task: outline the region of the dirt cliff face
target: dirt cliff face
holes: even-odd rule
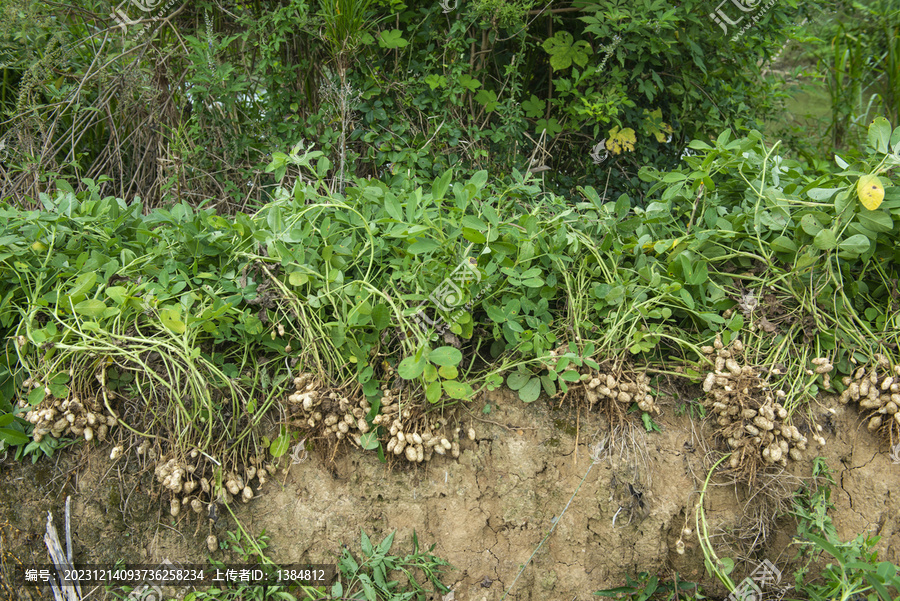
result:
[[[663,403],[658,432],[646,433],[642,427],[610,429],[598,414],[540,401],[525,406],[511,392],[500,390],[458,414],[462,426],[476,429],[476,441],[464,440],[459,461],[444,457],[416,468],[405,462],[383,465],[375,455],[344,446],[333,458],[316,449],[300,464],[288,458],[250,503],[233,506],[245,529],[256,537],[264,530],[269,537],[267,554],[278,563],[333,563],[343,543],[357,552],[361,529],[376,541],[396,530],[393,554],[410,553],[414,530],[421,545],[455,566],[444,579],[457,600],[491,601],[504,597],[522,600],[588,598],[595,590],[616,586],[642,571],[704,584],[711,594],[728,594],[705,572],[694,524],[698,494],[710,466],[706,429],[686,416],[677,416],[675,402]],[[153,464],[131,451],[115,462],[109,460],[109,445],[78,446],[34,465],[4,461],[0,508],[5,570],[14,565],[13,556],[22,562],[46,563],[43,535],[48,509],[60,525],[66,495],[72,495],[75,562],[110,564],[121,558],[131,563],[206,562],[207,538],[212,532],[221,542],[235,526],[227,511],[213,526],[202,512],[182,511],[177,519],[169,516],[167,499],[153,479]],[[835,475],[832,519],[844,541],[864,532],[880,535],[879,559],[900,563],[900,473],[881,442],[864,428],[856,410],[825,396],[815,408],[828,445],[818,450]],[[790,582],[796,547],[790,545],[797,523],[787,514],[792,494],[811,473],[813,452],[807,460],[762,478],[751,489],[713,476],[703,505],[716,554],[737,560],[733,580],[742,580],[764,559],[770,560]],[[236,559],[220,549],[212,557],[227,562]],[[485,415],[481,410],[486,402],[494,409]]]

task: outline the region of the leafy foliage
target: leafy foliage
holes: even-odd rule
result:
[[[721,35],[704,4],[692,0],[674,7],[660,0],[579,2],[565,9],[521,0],[483,0],[461,4],[446,14],[441,3],[355,0],[309,3],[297,0],[243,4],[225,12],[208,0],[192,3],[146,30],[109,21],[112,5],[106,0],[91,0],[75,17],[57,19],[48,7],[30,0],[10,20],[18,25],[0,34],[3,75],[0,98],[9,118],[0,122],[0,137],[11,160],[2,168],[9,177],[0,193],[24,202],[37,195],[36,186],[62,174],[73,181],[109,175],[100,192],[125,197],[140,196],[150,208],[187,201],[198,207],[209,198],[223,214],[260,207],[273,183],[261,175],[269,154],[303,139],[313,139],[328,157],[340,156],[327,170],[330,190],[344,190],[351,164],[357,176],[436,177],[451,167],[470,175],[488,166],[505,173],[539,166],[523,163],[522,153],[557,148],[544,182],[554,189],[571,191],[576,184],[608,187],[612,198],[623,192],[639,198],[647,187],[636,175],[639,165],[673,166],[690,138],[707,139],[727,126],[739,129],[761,123],[772,106],[773,84],[760,84],[758,59],[771,53],[806,9],[788,1],[768,7],[736,43]],[[590,149],[619,135],[608,163],[594,165]],[[112,33],[105,44],[93,44],[94,37]]]
[[[693,600],[699,600],[707,598],[702,594],[699,585],[688,582],[661,582],[657,576],[652,576],[646,572],[641,572],[635,581],[626,574],[626,584],[619,587],[597,591],[593,594],[597,596],[624,599],[630,601],[649,601],[654,600],[674,601],[678,599]]]
[[[331,163],[320,152],[297,144],[289,153],[274,153],[268,168],[279,177],[274,200],[252,215],[239,213],[231,220],[184,203],[143,216],[142,205],[100,196],[94,181],[89,192],[77,192],[60,181],[56,196],[42,195],[43,212],[3,209],[0,325],[22,340],[18,357],[34,381],[51,384],[75,362],[91,374],[107,368],[90,354],[101,348],[121,366],[109,370],[109,380],[157,406],[146,390],[154,381],[174,399],[187,395],[199,400],[191,407],[177,405],[176,415],[192,424],[197,443],[236,437],[248,444],[257,434],[222,418],[216,395],[224,394],[230,414],[257,416],[274,401],[273,385],[288,379],[287,362],[335,383],[356,381],[372,404],[380,398],[383,356],[434,406],[457,402],[506,380],[525,402],[563,391],[578,377],[569,367],[624,352],[648,360],[698,357],[698,347],[723,330],[727,337],[749,328],[758,359],[806,366],[810,353],[833,352],[838,370],[848,373],[854,353],[889,353],[899,328],[890,306],[897,261],[893,235],[900,217],[900,202],[887,174],[896,166],[900,132],[881,119],[870,125],[867,155],[839,160],[839,172],[804,173],[800,164],[777,156],[757,132],[733,141],[726,131],[712,146],[698,140],[684,167],[663,174],[649,167],[641,172],[656,200],[640,208],[626,195],[605,204],[592,187],[581,188],[585,200],[574,204],[541,189],[516,171],[513,185],[489,184],[486,171],[455,183],[450,169],[433,181],[428,192],[402,177],[391,186],[374,179],[346,189],[346,196],[328,192],[324,179]],[[858,179],[875,172],[887,186],[878,209],[868,210],[857,196]],[[141,353],[153,348],[180,377],[173,380],[149,369]],[[51,391],[56,397],[91,387],[87,377]],[[817,376],[791,385],[813,393],[825,382]],[[547,369],[549,355],[566,348],[556,368]],[[285,452],[289,441],[283,432],[272,451]],[[14,420],[7,429],[28,431]],[[10,442],[22,435],[4,431]],[[133,323],[142,336],[127,333]]]
[[[420,551],[417,535],[413,532],[413,551],[403,557],[388,555],[394,543],[394,533],[390,534],[375,546],[366,533],[362,531],[360,543],[362,554],[358,561],[347,547],[343,548],[338,567],[340,578],[331,588],[330,593],[332,599],[359,598],[369,601],[424,601],[429,593],[446,593],[451,590],[440,581],[443,567],[449,565],[446,561],[431,554],[435,544],[426,552]],[[401,590],[400,581],[392,579],[398,573],[404,574],[407,583],[405,591]],[[419,582],[415,575],[419,571],[423,572],[425,579],[424,583]],[[429,585],[434,588],[431,592],[424,587]]]
[[[795,497],[793,514],[798,521],[798,536],[801,540],[800,555],[807,558],[806,565],[795,573],[796,587],[814,601],[867,595],[867,598],[885,601],[896,599],[900,591],[900,578],[897,567],[889,562],[877,562],[877,553],[870,550],[880,538],[861,534],[852,541],[842,542],[838,537],[835,527],[827,513],[833,506],[830,501],[830,487],[836,484],[822,458],[816,460],[814,468],[814,486],[803,488]],[[820,576],[814,580],[810,579],[811,573],[810,564],[825,552],[836,561],[826,565]]]

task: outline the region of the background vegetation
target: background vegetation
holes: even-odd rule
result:
[[[452,167],[470,172],[489,166],[498,174],[536,169],[553,189],[568,190],[581,183],[642,196],[646,187],[636,175],[640,165],[674,166],[690,140],[715,137],[725,129],[759,128],[776,107],[780,78],[760,74],[803,19],[829,19],[839,5],[819,5],[811,15],[803,2],[776,2],[736,41],[713,22],[707,4],[691,1],[674,8],[662,1],[549,3],[484,1],[450,4],[347,0],[318,4],[296,0],[239,4],[227,9],[213,2],[178,3],[144,12],[135,4],[113,18],[111,2],[88,2],[73,6],[4,0],[0,48],[5,56],[0,104],[7,114],[0,131],[6,146],[4,194],[25,202],[47,186],[54,172],[79,179],[110,176],[100,192],[126,198],[139,196],[149,208],[185,200],[192,204],[211,203],[224,213],[264,203],[266,157],[303,139],[312,140],[334,160],[328,172],[333,190],[348,176],[435,176]],[[591,153],[608,157],[596,165]]]

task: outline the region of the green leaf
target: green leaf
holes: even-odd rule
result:
[[[406,46],[410,43],[402,37],[402,31],[398,29],[393,30],[380,32],[379,45],[380,47],[390,49],[407,47]]]
[[[396,531],[392,532],[379,543],[377,550],[382,556],[386,555],[390,550],[392,546],[395,534]]]
[[[426,398],[428,402],[433,404],[437,403],[440,399],[442,395],[442,389],[440,380],[433,380],[426,388]]]
[[[797,253],[798,248],[795,242],[791,239],[785,236],[780,236],[772,240],[770,244],[771,248],[777,252],[784,253]]]
[[[833,196],[840,189],[836,188],[814,188],[807,191],[807,195],[813,200],[822,201],[827,200]]]
[[[858,256],[868,251],[870,247],[870,240],[865,236],[861,234],[856,234],[839,243],[839,248],[841,251],[850,255]]]
[[[118,305],[124,305],[127,299],[127,288],[120,286],[113,286],[105,289],[104,292],[108,298]]]
[[[361,531],[361,550],[366,556],[371,557],[374,553],[374,548],[369,537],[365,532],[366,531]]]
[[[0,439],[10,446],[18,446],[28,444],[29,440],[30,440],[28,436],[20,431],[9,428],[0,428]]]
[[[440,247],[439,243],[430,239],[418,239],[408,247],[408,251],[412,254],[420,254],[426,252],[428,252]]]
[[[450,365],[446,365],[440,367],[438,371],[439,375],[444,379],[453,380],[458,377],[458,370],[456,366]]]
[[[252,336],[258,335],[262,333],[263,329],[263,325],[260,319],[255,315],[249,315],[244,318],[244,329],[246,333]]]
[[[438,380],[438,371],[436,367],[432,364],[426,360],[423,374],[423,378],[425,382],[432,382]]]
[[[481,82],[471,76],[464,73],[459,76],[458,81],[460,85],[472,92],[476,89],[481,86]]]
[[[541,376],[540,379],[544,390],[547,395],[551,397],[555,396],[557,391],[555,382],[551,377],[547,376]]]
[[[461,223],[463,227],[475,230],[479,232],[484,232],[488,230],[488,225],[483,221],[477,217],[470,215],[462,216]]]
[[[560,70],[565,69],[571,66],[573,62],[584,68],[587,63],[591,48],[587,42],[582,40],[575,42],[572,34],[566,31],[557,31],[553,38],[549,38],[543,42],[542,47],[550,56],[550,63],[554,70]]]
[[[890,153],[889,147],[891,136],[891,127],[889,122],[885,117],[881,116],[874,119],[868,130],[868,144],[878,152],[883,153]]]
[[[179,335],[184,333],[186,330],[186,325],[180,318],[180,312],[170,308],[163,308],[160,312],[160,321],[165,327],[174,333]]]
[[[735,566],[734,560],[730,558],[723,558],[718,560],[721,571],[726,575],[732,574]]]
[[[539,377],[532,377],[519,391],[519,397],[523,402],[528,403],[535,401],[540,396],[541,384]]]
[[[403,217],[401,204],[394,194],[387,192],[384,198],[384,207],[389,216],[399,222],[403,222]]]
[[[845,564],[847,561],[843,553],[835,546],[826,540],[815,535],[807,532],[805,536],[817,546],[830,554],[838,560],[841,564]]]
[[[364,450],[373,450],[378,448],[380,444],[377,436],[375,432],[366,432],[360,436],[360,444]]]
[[[272,441],[269,447],[269,451],[274,458],[280,457],[286,453],[289,447],[290,437],[286,430],[283,429],[279,437]]]
[[[830,229],[822,229],[815,237],[813,241],[813,245],[820,250],[831,250],[835,248],[837,243],[835,235]]]
[[[893,228],[893,220],[889,214],[883,211],[864,211],[859,213],[857,217],[861,225],[875,233],[891,232]]]
[[[471,385],[454,380],[445,380],[442,384],[444,390],[451,398],[458,399],[469,399],[473,392]]]
[[[554,136],[562,132],[562,126],[554,116],[548,119],[540,119],[536,121],[535,133],[540,134],[545,130],[546,130],[548,136]]]
[[[531,374],[516,372],[512,372],[507,378],[507,385],[512,391],[517,391],[523,388],[532,378]]]
[[[433,363],[440,366],[455,366],[459,364],[462,358],[462,353],[456,348],[449,346],[444,346],[436,349],[431,352],[428,358]]]
[[[90,272],[84,273],[78,276],[75,283],[69,293],[69,296],[76,297],[86,294],[92,290],[97,280],[97,274],[92,271]]]
[[[686,280],[686,283],[692,285],[698,285],[708,280],[708,270],[706,262],[700,262]]]
[[[468,183],[473,185],[479,190],[481,190],[487,182],[488,178],[488,172],[485,170],[481,170],[472,175],[473,176],[469,179]]]
[[[476,230],[469,228],[464,227],[462,230],[462,235],[466,240],[475,244],[484,244],[487,240],[485,236],[480,232]]]
[[[79,302],[74,307],[75,313],[96,319],[102,316],[107,307],[102,301],[94,299],[90,299]]]
[[[424,371],[426,362],[424,358],[420,356],[405,357],[398,365],[398,373],[403,379],[412,380],[419,377]]]
[[[445,173],[434,181],[432,188],[432,196],[433,200],[439,200],[444,198],[449,187],[450,182],[452,178],[453,169],[448,169]]]
[[[391,312],[389,308],[386,304],[381,303],[375,306],[372,311],[372,320],[375,327],[379,331],[383,330],[389,326],[391,322]]]
[[[433,90],[439,87],[446,87],[448,82],[447,78],[445,76],[436,74],[429,74],[424,80],[429,86]]]
[[[306,274],[299,272],[295,271],[290,273],[289,278],[289,283],[293,286],[300,286],[305,284],[309,282],[309,278]]]
[[[525,112],[527,117],[533,119],[543,116],[546,106],[546,102],[535,95],[533,93],[529,99],[521,103],[521,107]]]
[[[803,231],[812,236],[816,235],[822,230],[822,226],[814,216],[810,214],[806,214],[800,219],[800,224]]]
[[[580,373],[574,370],[567,370],[559,373],[559,378],[565,381],[570,382],[577,382],[580,378]]]
[[[486,113],[494,112],[499,104],[498,102],[496,93],[491,90],[487,90],[481,89],[475,96],[475,101],[484,106]]]

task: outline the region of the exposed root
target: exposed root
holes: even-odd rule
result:
[[[456,460],[461,454],[461,436],[475,440],[475,430],[469,426],[464,433],[461,426],[453,427],[447,416],[435,417],[428,414],[420,399],[404,397],[403,393],[386,385],[381,388],[381,400],[373,403],[357,391],[327,389],[313,374],[301,374],[294,381],[295,392],[288,396],[286,406],[287,425],[302,429],[322,440],[335,452],[339,444],[345,441],[367,450],[377,449],[381,443],[387,457],[405,458],[409,463],[419,464],[431,460],[434,455],[448,455]]]
[[[707,396],[703,404],[710,411],[709,418],[717,424],[716,434],[732,454],[727,472],[735,477],[735,481],[753,484],[758,474],[766,469],[786,466],[788,460],[801,461],[807,448],[808,441],[797,426],[789,423],[790,417],[782,403],[787,395],[783,390],[772,391],[755,366],[741,364],[744,347],[740,340],[735,340],[726,350],[718,334],[714,345],[701,349],[715,362],[715,370],[707,374],[703,386]],[[821,446],[825,443],[824,438],[815,433],[814,438]]]

